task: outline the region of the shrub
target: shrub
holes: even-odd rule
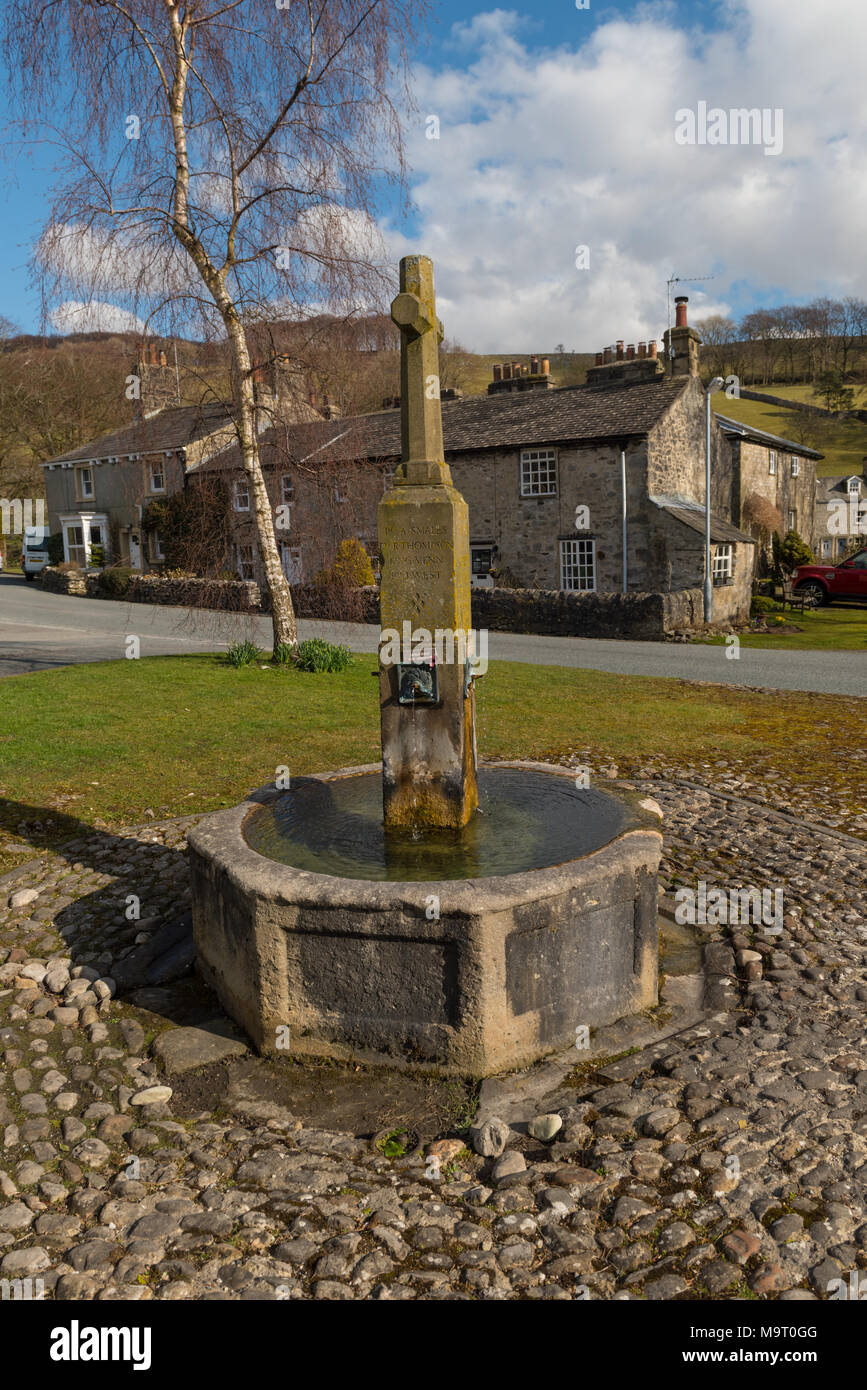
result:
[[[318,587],[326,587],[332,585],[342,588],[355,588],[374,585],[375,577],[369,556],[360,541],[353,537],[339,542],[332,568],[319,570],[314,579],[314,584]]]
[[[339,673],[345,671],[351,661],[351,653],[347,647],[334,645],[320,638],[312,638],[299,643],[295,655],[295,664],[299,670],[318,673]]]
[[[772,598],[755,594],[752,599],[751,604],[751,616],[758,616],[770,613],[775,612],[778,606]]]
[[[233,667],[238,668],[252,664],[259,659],[259,650],[254,643],[248,640],[244,640],[235,643],[228,648],[225,655],[228,663]]]
[[[812,551],[796,531],[790,530],[780,542],[775,535],[774,542],[774,561],[777,572],[775,577],[780,578],[785,574],[792,574],[800,565],[812,563],[813,559]]]
[[[138,571],[122,566],[115,566],[101,571],[97,577],[98,590],[107,597],[120,598],[125,594],[133,577],[138,575]]]
[[[296,647],[286,643],[279,643],[274,650],[272,659],[275,664],[283,666],[294,664],[296,656]]]

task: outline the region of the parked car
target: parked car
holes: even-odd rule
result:
[[[22,555],[22,569],[26,580],[32,582],[38,574],[49,564],[48,543],[48,538],[40,528],[35,529],[25,529],[23,538]]]
[[[836,599],[858,599],[867,600],[867,547],[836,565],[812,564],[799,566],[795,574],[795,592],[811,592],[819,604],[831,603]]]

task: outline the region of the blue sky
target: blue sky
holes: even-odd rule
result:
[[[867,209],[867,97],[854,54],[867,52],[867,6],[858,0],[700,0],[620,0],[579,9],[571,0],[523,0],[498,6],[469,0],[442,0],[413,74],[419,116],[408,134],[417,212],[407,221],[383,205],[379,227],[390,259],[418,249],[435,257],[441,312],[448,333],[476,351],[545,351],[558,344],[594,351],[615,340],[659,336],[666,323],[666,281],[671,274],[715,276],[687,288],[693,318],[715,311],[738,315],[764,303],[803,301],[822,293],[867,295],[863,234]],[[26,257],[46,209],[43,190],[51,182],[48,161],[38,155],[4,171],[0,312],[31,332],[39,329],[40,304],[27,285]],[[677,112],[699,112],[701,102],[708,109],[759,108],[772,124],[738,144],[727,125],[717,144],[676,139]],[[429,138],[434,115],[440,137]]]

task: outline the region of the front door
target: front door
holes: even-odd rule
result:
[[[141,549],[138,534],[131,533],[129,539],[129,563],[131,568],[136,569],[141,569]]]

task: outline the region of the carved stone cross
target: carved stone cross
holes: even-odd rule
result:
[[[400,329],[402,338],[401,365],[401,405],[402,463],[395,476],[395,482],[428,485],[451,481],[450,472],[444,461],[440,398],[438,350],[443,337],[443,326],[436,314],[432,260],[424,256],[409,256],[402,259],[400,265],[400,292],[391,305],[391,317]]]

